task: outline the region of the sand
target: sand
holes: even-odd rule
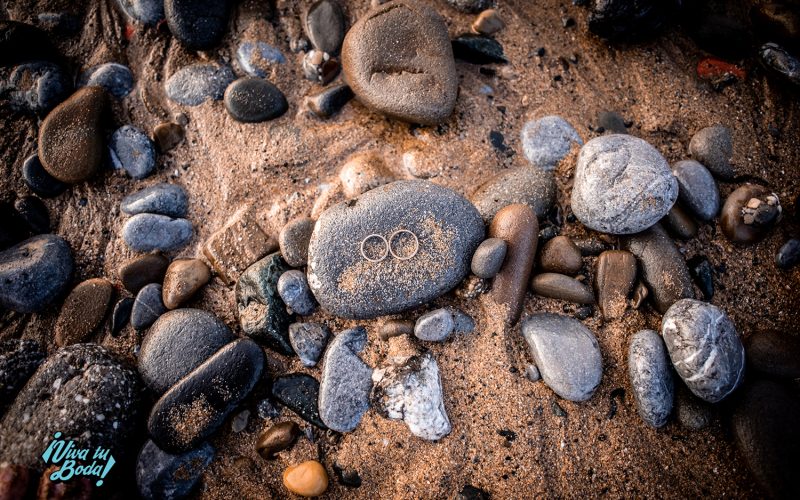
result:
[[[331,120],[312,119],[300,107],[303,97],[320,89],[302,78],[301,55],[289,52],[288,35],[299,32],[300,2],[279,0],[270,7],[254,0],[243,1],[220,48],[201,54],[190,54],[160,29],[136,29],[126,42],[124,21],[111,2],[27,1],[5,2],[11,18],[33,22],[37,13],[66,7],[86,14],[84,31],[72,39],[55,39],[58,45],[76,64],[75,71],[111,60],[130,65],[138,83],[133,93],[115,106],[115,125],[130,123],[147,130],[183,111],[189,117],[184,144],[160,157],[158,174],[138,182],[107,172],[47,202],[55,232],[68,239],[78,262],[75,281],[104,276],[116,280],[119,266],[133,255],[122,241],[119,202],[127,194],[158,182],[174,182],[187,187],[196,239],[173,257],[202,257],[201,244],[241,206],[249,202],[267,210],[274,201],[294,212],[309,213],[322,183],[331,183],[350,153],[378,150],[397,178],[408,178],[400,156],[412,148],[442,172],[432,180],[466,195],[499,170],[526,164],[518,137],[525,120],[558,113],[574,125],[585,141],[593,137],[599,111],[615,110],[632,122],[629,132],[650,142],[671,162],[684,159],[691,134],[703,127],[722,122],[734,131],[734,165],[739,176],[764,182],[779,195],[788,213],[800,188],[800,145],[797,141],[800,107],[794,93],[781,89],[748,62],[748,79],[718,92],[696,78],[695,67],[703,55],[678,29],[644,45],[611,47],[586,32],[586,12],[565,1],[502,1],[498,10],[508,26],[497,35],[511,63],[490,76],[479,73],[479,67],[459,62],[460,93],[453,117],[439,127],[417,127],[384,118],[353,101]],[[604,367],[603,380],[594,397],[581,405],[558,399],[544,384],[528,382],[523,373],[531,359],[518,328],[505,330],[484,296],[473,301],[451,293],[430,306],[457,305],[477,318],[477,331],[442,343],[421,345],[406,338],[379,341],[380,320],[351,322],[318,313],[308,319],[324,321],[336,332],[359,323],[367,328],[370,340],[363,357],[371,366],[379,366],[388,355],[428,348],[439,363],[452,433],[436,444],[414,438],[402,422],[388,421],[369,410],[355,432],[340,436],[313,431],[314,443],[305,438],[274,461],[264,461],[255,451],[256,437],[267,424],[252,416],[246,431],[233,435],[228,424],[212,441],[218,453],[196,494],[199,498],[258,498],[287,496],[280,477],[286,466],[318,457],[333,477],[333,463],[358,472],[364,483],[357,490],[331,481],[329,498],[450,498],[467,483],[485,489],[496,498],[597,496],[746,497],[760,493],[733,444],[723,403],[709,428],[693,433],[672,422],[659,431],[646,427],[636,413],[626,367],[628,340],[639,328],[659,328],[660,317],[650,308],[628,312],[623,319],[603,325],[598,313],[584,322],[599,338]],[[678,244],[687,258],[703,253],[715,267],[717,291],[712,302],[730,314],[743,339],[761,330],[797,331],[800,268],[781,273],[772,262],[776,250],[799,229],[786,217],[763,243],[741,248],[723,238],[717,221],[702,226],[696,239]],[[162,82],[178,68],[196,60],[233,61],[236,44],[244,33],[258,33],[283,51],[289,61],[275,69],[269,79],[285,92],[291,109],[278,120],[256,125],[233,122],[219,101],[189,109],[166,100]],[[24,159],[35,151],[37,121],[0,105],[0,184],[5,197],[28,194],[19,170]],[[55,351],[52,329],[58,307],[29,317],[3,312],[0,338],[23,337],[36,339]],[[211,310],[239,333],[233,289],[215,278],[189,305]],[[119,340],[103,334],[101,342],[131,362],[138,337],[128,326]],[[460,14],[439,0],[435,6],[445,17],[452,36],[467,31],[474,16]],[[568,206],[575,152],[557,168],[560,205]],[[298,360],[268,354],[271,375],[301,370],[319,377],[319,369],[303,369]],[[539,311],[574,311],[576,306],[528,295],[524,315]],[[490,131],[500,131],[514,154],[500,154],[489,142]],[[369,1],[346,2],[350,22],[367,10]],[[577,223],[566,223],[561,234],[578,237],[589,234]],[[254,410],[261,388],[243,406]],[[291,419],[308,426],[286,409],[278,420]],[[723,198],[740,183],[721,184]],[[575,27],[562,28],[566,15],[576,19]],[[399,316],[414,320],[426,308]],[[590,281],[594,258],[584,259]],[[544,58],[534,55],[538,46],[547,49]],[[133,477],[130,465],[120,488]]]

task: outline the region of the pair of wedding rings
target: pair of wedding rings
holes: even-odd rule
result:
[[[418,253],[419,247],[419,241],[416,235],[410,231],[403,228],[392,233],[388,239],[381,235],[373,233],[367,236],[361,241],[360,248],[361,255],[367,260],[371,262],[379,262],[384,260],[390,255],[399,260],[408,260],[414,257]],[[413,239],[413,247],[411,251],[395,252],[392,245],[396,238],[405,236],[410,235]],[[376,240],[382,243],[383,248],[377,256],[370,256],[366,249],[366,244]]]

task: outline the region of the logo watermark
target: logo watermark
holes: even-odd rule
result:
[[[96,486],[102,486],[103,480],[116,462],[109,449],[97,446],[93,451],[89,448],[78,448],[73,440],[61,440],[62,432],[56,432],[53,439],[41,457],[46,464],[61,465],[59,469],[50,475],[50,481],[66,481],[76,476],[92,476],[97,477]],[[87,464],[89,460],[93,461]]]

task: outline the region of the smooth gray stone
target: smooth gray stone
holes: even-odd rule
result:
[[[319,0],[310,5],[303,18],[303,28],[310,41],[315,48],[333,55],[338,54],[346,31],[346,22],[343,10],[337,0]]]
[[[204,443],[198,448],[179,455],[172,455],[160,449],[152,440],[148,440],[140,452],[136,464],[136,479],[139,493],[144,500],[158,500],[183,498],[189,495],[200,479],[205,469],[210,465],[215,455],[215,451],[210,444]]]
[[[631,234],[646,230],[666,215],[678,197],[678,183],[670,171],[668,163],[656,149],[644,140],[629,135],[613,134],[594,138],[582,147],[578,157],[571,200],[571,207],[576,217],[587,227],[601,232],[613,234]]]
[[[131,71],[128,67],[118,63],[109,62],[89,69],[82,74],[79,80],[79,87],[92,86],[99,86],[104,88],[110,94],[119,99],[121,99],[128,95],[133,90],[134,84],[134,79]]]
[[[479,245],[472,258],[471,265],[472,273],[483,279],[490,279],[497,275],[501,268],[505,258],[508,246],[506,242],[499,238],[490,238],[485,240]]]
[[[424,314],[418,318],[415,324],[414,331],[415,336],[421,340],[440,342],[446,340],[454,330],[455,324],[453,314],[447,308],[441,308]]]
[[[136,127],[125,125],[115,131],[112,135],[109,146],[113,166],[117,169],[123,169],[134,179],[140,180],[147,177],[153,173],[156,167],[156,155],[155,146],[148,136]]]
[[[75,447],[93,449],[99,446],[112,449],[115,460],[124,461],[126,453],[137,441],[141,388],[135,370],[125,367],[108,350],[96,344],[73,344],[57,351],[45,360],[14,400],[0,423],[0,461],[30,467],[39,472],[45,467],[42,456],[56,432],[61,432],[61,440],[75,440]]]
[[[39,312],[64,293],[71,280],[74,264],[69,244],[59,236],[48,234],[33,237],[5,250],[0,253],[0,307],[23,313]]]
[[[526,204],[530,206],[539,218],[544,217],[550,209],[555,201],[556,191],[556,185],[552,174],[541,169],[526,167],[519,167],[501,171],[478,188],[470,198],[486,223],[490,223],[498,211],[506,206],[513,204]]]
[[[294,323],[289,326],[289,339],[292,346],[304,366],[309,367],[315,366],[320,358],[327,344],[330,337],[330,330],[324,324],[308,322],[310,323]]]
[[[373,374],[374,387],[371,398],[377,412],[386,418],[394,420],[403,420],[415,436],[432,441],[440,439],[449,434],[452,428],[445,408],[441,380],[437,363],[430,352],[421,355],[391,358],[388,365],[375,370]]]
[[[171,217],[185,217],[188,210],[188,197],[185,189],[181,186],[175,184],[159,183],[126,196],[122,201],[120,205],[122,212],[131,215],[142,213],[152,213],[164,215]]]
[[[692,299],[682,299],[673,304],[662,318],[662,334],[673,364],[678,374],[694,394],[707,402],[716,403],[724,399],[734,391],[742,381],[745,367],[745,351],[733,324],[726,314],[714,305]]]
[[[335,315],[350,318],[368,318],[401,312],[431,301],[455,287],[468,274],[471,256],[484,237],[484,225],[479,214],[469,202],[454,192],[426,181],[395,181],[368,191],[356,199],[340,203],[328,209],[319,217],[309,245],[308,280],[312,291],[322,308]],[[378,262],[369,261],[360,253],[361,245],[368,236],[376,234],[390,241],[392,234],[401,229],[412,232],[418,240],[418,251],[413,254],[413,239],[404,233],[392,239],[394,252],[401,257],[411,257],[403,260],[390,255]],[[374,237],[366,242],[365,251],[372,258],[377,258],[385,248],[380,239]]]
[[[293,312],[302,316],[311,314],[316,309],[316,304],[313,296],[309,288],[305,274],[301,271],[297,270],[290,270],[283,273],[278,280],[277,287],[278,292],[281,298],[284,302]]]
[[[522,129],[521,138],[524,155],[533,165],[546,171],[551,171],[555,169],[560,161],[564,158],[575,145],[582,146],[583,142],[575,129],[565,120],[558,116],[546,116],[539,119],[526,122]]]
[[[262,78],[256,77],[241,77],[229,85],[224,95],[224,102],[226,110],[235,120],[245,123],[256,123],[274,119],[284,114],[288,109],[288,103],[283,93],[272,83]]]
[[[689,145],[689,152],[692,157],[706,167],[716,176],[722,179],[732,179],[735,173],[729,161],[733,155],[733,144],[730,130],[726,127],[721,125],[715,125],[702,129],[693,135]]]
[[[546,385],[564,399],[579,402],[588,400],[599,386],[602,376],[602,359],[598,343],[593,333],[579,321],[573,318],[551,313],[538,313],[525,320],[522,325],[522,333],[529,345],[536,365]]]
[[[289,221],[280,231],[278,239],[281,254],[285,261],[292,267],[298,268],[306,265],[308,254],[308,247],[315,223],[313,219],[306,217],[301,217]]]
[[[134,19],[147,25],[154,25],[159,21],[164,18],[164,4],[163,0],[117,0],[117,3],[126,15]]]
[[[199,309],[183,308],[164,313],[152,324],[142,342],[137,364],[138,370],[145,384],[158,394],[162,394],[192,370],[198,366],[224,346],[236,338],[225,324],[211,313]]]
[[[193,235],[193,228],[191,222],[182,218],[175,219],[164,215],[145,213],[132,216],[124,225],[122,235],[124,240],[132,250],[143,253],[157,250],[168,252],[184,247],[191,239]]]
[[[720,207],[720,195],[716,182],[710,172],[701,164],[692,160],[684,160],[673,164],[672,171],[678,182],[679,188],[678,201],[688,209],[701,221],[710,221],[718,214]]]
[[[673,406],[674,396],[674,384],[671,365],[665,345],[659,334],[652,330],[641,330],[633,336],[629,347],[628,362],[629,374],[638,411],[642,419],[649,425],[655,428],[659,428],[666,424]]]
[[[321,419],[329,428],[339,432],[349,432],[354,430],[369,407],[369,397],[372,386],[372,369],[359,358],[358,353],[365,347],[367,340],[367,331],[362,327],[357,327],[339,333],[329,344],[324,357],[319,392],[319,411]]]
[[[475,322],[472,317],[460,310],[452,308],[449,309],[453,317],[454,327],[454,332],[464,334],[473,332],[475,328]]]
[[[159,317],[167,311],[162,299],[162,286],[156,283],[152,283],[143,287],[137,294],[132,308],[130,321],[131,325],[137,330],[142,330],[147,328],[153,324]]]
[[[208,100],[221,100],[229,84],[233,82],[235,76],[229,67],[212,64],[194,64],[180,69],[167,79],[165,89],[168,97],[177,103],[189,106],[197,106]]]

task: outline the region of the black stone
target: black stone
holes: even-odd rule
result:
[[[491,495],[483,489],[467,484],[462,489],[456,497],[456,500],[491,500]]]
[[[781,2],[770,2],[753,7],[751,11],[751,21],[756,34],[764,41],[776,42],[795,50],[800,48],[800,7]]]
[[[326,118],[335,114],[355,96],[349,86],[344,84],[329,87],[315,95],[308,98],[307,103],[310,110],[319,117]]]
[[[158,500],[166,498],[184,498],[194,489],[203,472],[213,460],[215,453],[214,449],[208,443],[204,443],[198,448],[179,455],[172,455],[158,448],[152,440],[148,440],[139,454],[136,467],[136,479],[141,497],[146,500]]]
[[[334,472],[340,484],[353,488],[357,488],[361,486],[362,480],[357,471],[342,468],[338,463],[334,462],[333,467]]]
[[[504,54],[503,49],[501,44],[492,38],[483,35],[467,34],[463,34],[452,40],[452,45],[454,57],[472,64],[490,64],[495,63],[504,64],[508,62]]]
[[[759,48],[759,59],[762,65],[768,69],[771,73],[788,82],[794,85],[800,85],[800,59],[791,54],[782,47],[773,43],[768,43]]]
[[[16,200],[15,205],[16,210],[28,226],[30,233],[34,235],[46,233],[50,231],[50,219],[48,211],[42,200],[34,196],[27,196]]]
[[[274,398],[308,422],[322,429],[328,429],[320,418],[318,405],[319,393],[319,382],[309,375],[297,373],[280,376],[274,380],[271,391]]]
[[[699,47],[706,51],[723,58],[734,60],[748,56],[751,52],[752,42],[752,35],[749,30],[743,12],[739,12],[735,6],[736,2],[686,2],[686,7],[683,14],[684,26],[689,35]]]
[[[40,60],[59,61],[58,51],[49,41],[50,37],[43,31],[31,25],[21,22],[6,20],[0,20],[0,66],[11,66],[25,61]]]
[[[117,337],[121,331],[128,323],[130,319],[133,305],[135,301],[133,297],[124,297],[115,306],[113,310],[111,322],[111,333],[112,337]]]
[[[602,111],[598,117],[598,126],[604,130],[602,131],[620,134],[627,134],[628,132],[623,117],[618,113],[611,111]]]
[[[0,343],[0,418],[4,415],[18,393],[33,374],[46,357],[46,353],[42,351],[38,343],[32,340],[12,339]]]
[[[335,0],[319,0],[311,5],[305,13],[303,21],[303,28],[309,40],[316,49],[335,55],[340,51],[346,28],[344,13],[339,3]]]
[[[776,255],[775,262],[778,267],[782,269],[788,269],[796,265],[800,262],[800,239],[790,239],[781,247]]]
[[[42,197],[47,198],[58,196],[66,190],[68,185],[56,179],[45,171],[39,160],[38,155],[34,154],[25,160],[22,167],[22,173],[23,179],[28,187],[37,194]]]
[[[29,239],[0,253],[0,306],[22,313],[38,312],[50,304],[64,292],[71,279],[74,263],[69,244],[61,237],[54,235],[40,235]]]
[[[284,95],[275,85],[264,79],[256,77],[243,77],[230,84],[224,93],[224,103],[228,112],[235,120],[246,123],[255,123],[274,119],[284,114],[288,108],[288,104]]]
[[[670,22],[676,10],[676,4],[681,3],[677,0],[603,0],[595,3],[588,18],[588,27],[591,32],[603,38],[613,41],[637,41],[654,36]]]
[[[28,228],[26,222],[13,206],[7,202],[0,202],[0,250],[8,248],[24,240],[29,234]]]
[[[687,265],[695,284],[697,285],[706,301],[710,301],[713,297],[715,291],[713,277],[713,267],[705,256],[698,255],[688,260]]]
[[[169,28],[173,35],[181,44],[190,49],[199,50],[205,50],[216,46],[224,36],[226,31],[230,9],[229,0],[164,0],[165,15]]]

